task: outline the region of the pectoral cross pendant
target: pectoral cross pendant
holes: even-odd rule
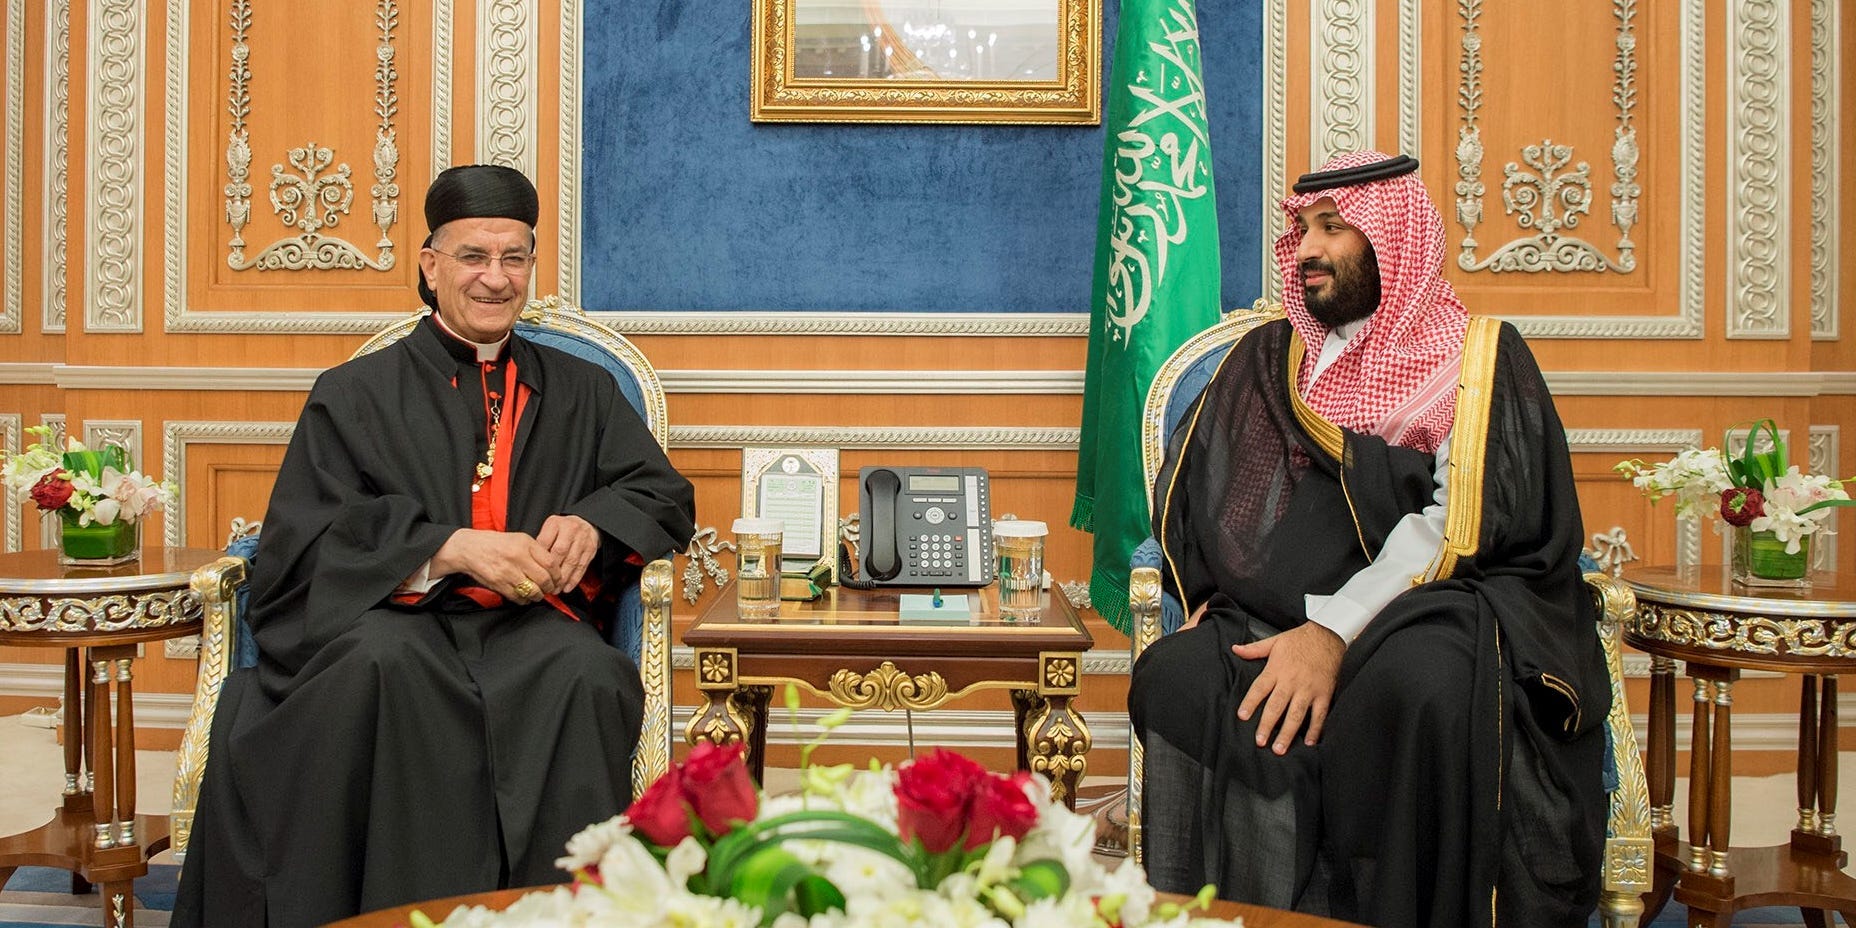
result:
[[[493,468],[491,464],[486,462],[480,462],[475,465],[475,474],[477,479],[471,484],[471,492],[475,493],[480,491],[484,481],[491,477],[493,472]]]

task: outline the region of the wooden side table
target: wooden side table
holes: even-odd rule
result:
[[[1622,578],[1637,596],[1637,612],[1625,625],[1625,641],[1651,654],[1648,782],[1657,854],[1657,877],[1644,918],[1649,921],[1673,893],[1690,911],[1690,926],[1727,926],[1738,909],[1754,906],[1800,906],[1808,925],[1825,925],[1829,909],[1856,925],[1856,881],[1841,871],[1848,859],[1835,828],[1837,792],[1837,674],[1856,669],[1856,578],[1819,572],[1808,591],[1734,586],[1725,567],[1706,565],[1692,568],[1651,567],[1627,570]],[[1802,688],[1797,782],[1798,818],[1788,843],[1766,848],[1730,847],[1732,754],[1731,719],[1733,685],[1746,668],[1800,675]],[[1676,660],[1685,661],[1694,686],[1687,843],[1679,840],[1673,814]]]
[[[193,570],[216,559],[221,552],[203,549],[147,547],[139,560],[101,570],[60,566],[55,550],[0,554],[0,644],[65,648],[64,744],[65,786],[62,803],[46,826],[0,839],[0,885],[22,864],[72,870],[74,891],[87,891],[89,884],[102,884],[104,924],[113,928],[133,926],[133,880],[147,872],[147,859],[169,844],[166,818],[136,814],[132,667],[139,644],[197,633],[201,627],[201,604],[189,585]]]
[[[1082,655],[1094,642],[1059,587],[1049,590],[1041,617],[1014,620],[1000,615],[995,587],[949,592],[979,603],[959,624],[918,623],[900,618],[900,597],[907,589],[864,591],[836,587],[814,602],[784,602],[776,618],[741,618],[731,584],[683,635],[694,654],[697,686],[704,699],[685,730],[689,742],[747,743],[750,768],[758,781],[763,771],[768,707],[774,687],[793,684],[843,707],[930,710],[970,693],[990,689],[1009,690],[1013,702],[1018,767],[1050,776],[1053,799],[1075,805],[1076,789],[1084,775],[1091,734],[1072,701],[1080,692]]]

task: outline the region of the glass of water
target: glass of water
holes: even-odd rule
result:
[[[778,614],[780,605],[780,579],[783,531],[783,521],[778,519],[756,518],[738,518],[733,525],[737,554],[737,576],[736,589],[738,613],[742,618],[770,618]]]
[[[1047,527],[1043,521],[1007,520],[994,523],[993,530],[1002,615],[1010,619],[1039,618],[1043,612],[1042,591],[1044,549]]]

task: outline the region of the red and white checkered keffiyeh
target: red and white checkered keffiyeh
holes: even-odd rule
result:
[[[1290,220],[1288,231],[1277,239],[1273,248],[1283,277],[1285,312],[1306,347],[1297,385],[1309,405],[1330,422],[1353,431],[1379,435],[1390,443],[1432,453],[1453,428],[1456,390],[1468,320],[1467,312],[1442,274],[1446,243],[1442,217],[1415,173],[1392,178],[1292,195],[1282,202]],[[1294,222],[1300,210],[1324,197],[1333,198],[1344,220],[1363,232],[1375,251],[1381,277],[1381,302],[1333,363],[1311,384],[1310,379],[1328,329],[1306,309],[1296,255],[1303,234]],[[1374,151],[1341,154],[1323,165],[1320,171],[1341,170],[1385,160],[1390,156]]]

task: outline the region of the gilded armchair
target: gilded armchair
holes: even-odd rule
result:
[[[170,826],[175,857],[183,858],[190,838],[214,711],[226,676],[234,669],[256,665],[257,649],[241,616],[248,563],[257,550],[258,527],[235,524],[227,555],[194,573],[192,587],[201,596],[205,614],[197,684],[191,713],[179,751]],[[625,650],[638,665],[646,694],[641,736],[631,763],[635,794],[667,770],[672,751],[670,629],[673,571],[668,558],[646,564],[638,588],[624,591],[607,635],[611,645]],[[530,302],[518,319],[516,331],[525,338],[575,355],[608,369],[661,446],[667,446],[666,399],[654,369],[637,348],[625,338],[554,297]],[[408,335],[426,314],[422,312],[393,323],[360,346],[354,358],[376,351]]]
[[[1631,723],[1622,682],[1621,633],[1623,622],[1636,608],[1630,589],[1594,569],[1583,575],[1599,614],[1598,629],[1611,677],[1612,703],[1607,722],[1609,756],[1606,771],[1609,800],[1600,913],[1607,928],[1635,927],[1643,910],[1640,895],[1649,889],[1653,855],[1647,787],[1637,737]],[[1159,369],[1146,400],[1141,423],[1143,470],[1149,492],[1162,465],[1170,432],[1210,380],[1229,348],[1254,327],[1280,316],[1282,310],[1259,303],[1251,310],[1237,311],[1185,342]],[[1130,607],[1132,614],[1131,663],[1164,633],[1177,629],[1184,619],[1178,603],[1162,592],[1159,546],[1150,538],[1134,554],[1130,579]],[[1145,769],[1143,746],[1131,731],[1128,794],[1128,839],[1130,852],[1139,863],[1142,853],[1142,805]]]

